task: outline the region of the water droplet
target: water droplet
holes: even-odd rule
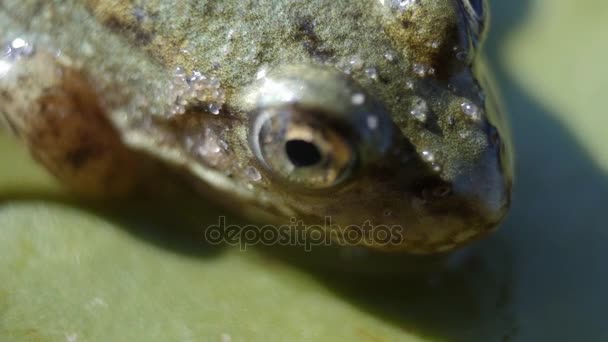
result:
[[[389,0],[391,8],[395,9],[401,12],[405,11],[409,9],[418,2],[416,1],[418,0]]]
[[[364,64],[361,58],[357,56],[353,56],[349,62],[351,69],[355,71],[360,70],[363,68]]]
[[[365,95],[361,93],[357,93],[352,95],[351,100],[352,104],[357,106],[362,105],[365,103]]]
[[[208,108],[210,113],[215,115],[219,115],[221,108],[222,107],[218,104],[216,103],[212,103],[208,105]]]
[[[392,62],[396,61],[395,60],[395,57],[394,53],[390,52],[386,52],[384,55],[384,57],[387,61]]]
[[[34,49],[33,45],[26,40],[22,38],[16,38],[8,44],[4,46],[2,53],[2,57],[9,60],[16,60],[21,58],[30,56],[34,53]]]
[[[408,79],[405,84],[407,89],[411,90],[415,88],[414,87],[415,85],[413,80],[409,79]]]
[[[186,141],[186,146],[191,146],[192,150],[212,166],[217,166],[221,163],[225,162],[227,157],[226,152],[228,148],[227,144],[216,130],[210,127],[206,127],[202,136],[198,135],[194,137],[189,137]]]
[[[374,130],[378,128],[378,118],[374,115],[369,115],[367,118],[367,123],[368,127],[372,130]]]
[[[252,166],[249,166],[245,171],[247,178],[254,182],[259,182],[262,178],[262,176],[258,169]]]
[[[376,80],[378,79],[378,72],[376,68],[374,67],[368,67],[370,68],[366,68],[365,71],[366,76],[371,79]]]
[[[427,150],[425,150],[421,152],[422,159],[427,162],[433,162],[435,161],[435,157],[434,153],[431,152]]]
[[[266,66],[262,66],[258,71],[256,75],[256,79],[259,80],[260,80],[266,77],[268,73],[268,68]]]
[[[423,64],[415,63],[412,67],[413,72],[417,75],[421,77],[425,76],[426,74],[427,69]]]
[[[180,67],[176,67],[175,72],[174,70],[174,75],[176,78],[183,79],[185,80],[186,74],[185,70],[184,69]]]
[[[480,109],[477,105],[472,102],[468,101],[466,101],[461,104],[461,108],[464,114],[468,117],[475,121],[477,121],[481,119],[481,113]]]
[[[225,101],[225,92],[221,87],[220,81],[215,77],[206,75],[195,70],[189,76],[183,68],[177,67],[174,72],[174,77],[168,87],[171,110],[167,114],[168,116],[181,114],[185,113],[185,108],[191,105],[207,108],[211,114],[219,114]]]
[[[23,48],[27,46],[27,42],[24,39],[20,38],[15,38],[11,43],[11,48],[14,49],[19,49]]]
[[[460,131],[459,134],[460,138],[465,139],[469,137],[470,137],[471,133],[471,132],[467,130],[462,130],[464,131]]]
[[[415,98],[413,102],[412,109],[411,107],[410,113],[414,118],[421,122],[425,122],[427,119],[429,109],[428,106],[427,102],[421,98]]]

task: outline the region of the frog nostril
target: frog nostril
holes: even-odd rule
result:
[[[452,188],[448,185],[438,185],[433,187],[432,187],[422,190],[422,198],[427,201],[437,199],[444,198],[452,194]]]
[[[452,191],[451,187],[447,185],[444,185],[434,188],[432,192],[434,197],[441,198],[446,197],[450,195]]]
[[[296,167],[306,167],[313,166],[317,164],[322,161],[322,156],[320,151],[318,147],[313,143],[303,140],[297,139],[287,141],[285,145],[285,149],[287,156],[292,164]]]

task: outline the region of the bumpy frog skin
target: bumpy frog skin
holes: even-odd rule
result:
[[[373,224],[403,227],[402,238],[388,245],[368,243],[368,247],[420,254],[447,252],[493,230],[505,215],[510,201],[512,170],[508,131],[499,112],[478,50],[483,39],[487,8],[482,0],[187,0],[0,0],[0,42],[6,43],[0,55],[0,119],[27,144],[34,156],[67,185],[89,195],[119,195],[161,188],[176,174],[194,189],[251,217],[272,222],[289,222],[293,218],[317,225],[329,217],[335,226]]]

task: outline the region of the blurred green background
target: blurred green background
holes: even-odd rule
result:
[[[469,254],[447,271],[429,275],[355,275],[319,267],[307,267],[266,251],[217,250],[180,234],[168,232],[162,219],[150,216],[151,209],[131,207],[107,211],[78,205],[63,198],[59,186],[29,159],[23,150],[7,137],[0,138],[0,341],[204,341],[342,340],[363,341],[608,341],[608,265],[608,227],[604,215],[608,213],[608,156],[606,130],[608,119],[604,105],[608,86],[608,4],[605,0],[494,0],[492,33],[486,48],[512,118],[518,161],[518,177],[512,211],[499,233],[473,247]],[[212,214],[197,221],[201,226],[215,222]],[[352,255],[345,259],[357,263],[361,256]]]

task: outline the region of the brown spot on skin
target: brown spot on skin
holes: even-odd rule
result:
[[[137,4],[130,0],[86,0],[88,11],[102,24],[118,36],[124,37],[127,43],[147,52],[152,58],[163,64],[172,65],[186,65],[183,54],[175,54],[188,46],[188,41],[184,35],[175,35],[165,27],[163,28],[157,20],[158,16],[158,6],[153,2],[145,2]],[[180,6],[187,6],[181,3]]]
[[[155,38],[155,34],[153,26],[149,25],[142,17],[143,10],[139,7],[135,7],[131,1],[115,0],[104,1],[96,0],[89,0],[88,3],[89,8],[95,17],[105,26],[116,33],[130,35],[134,43],[138,45],[145,46],[151,44]]]
[[[456,59],[454,47],[461,45],[458,8],[451,2],[438,2],[433,4],[423,3],[399,14],[394,22],[386,26],[386,32],[393,42],[397,50],[402,52],[411,58],[413,62],[433,68],[435,72],[435,76],[441,79],[453,74],[454,65],[461,62]],[[441,10],[429,8],[431,6],[446,6]]]
[[[324,44],[320,37],[315,33],[315,23],[313,18],[307,17],[303,17],[298,20],[295,28],[294,39],[302,44],[303,47],[312,58],[320,62],[325,62],[334,56],[335,52]]]
[[[76,192],[92,197],[120,196],[130,194],[150,172],[142,165],[143,157],[131,151],[122,144],[120,135],[109,121],[94,92],[83,73],[71,67],[59,64],[51,54],[38,53],[30,58],[19,61],[13,68],[14,73],[6,77],[14,77],[15,81],[4,84],[4,92],[12,94],[14,101],[5,103],[3,115],[27,145],[32,155],[52,173]],[[14,87],[7,89],[7,84]]]
[[[136,157],[121,144],[119,135],[107,120],[97,101],[97,97],[82,75],[76,70],[63,68],[58,83],[50,86],[38,100],[39,116],[28,121],[28,136],[32,153],[59,178],[77,191],[87,194],[121,194],[129,192],[135,186],[138,165]],[[123,174],[116,174],[115,169],[121,169]]]
[[[66,159],[73,169],[76,170],[82,167],[92,160],[99,156],[99,151],[94,149],[92,146],[86,146],[86,143],[85,146],[81,146],[77,147],[72,151],[66,154]]]
[[[123,21],[119,17],[111,16],[104,21],[104,25],[109,28],[113,31],[119,33],[124,32],[128,32],[132,34],[135,42],[139,45],[149,45],[153,38],[153,33],[147,31],[137,24],[139,21]]]

